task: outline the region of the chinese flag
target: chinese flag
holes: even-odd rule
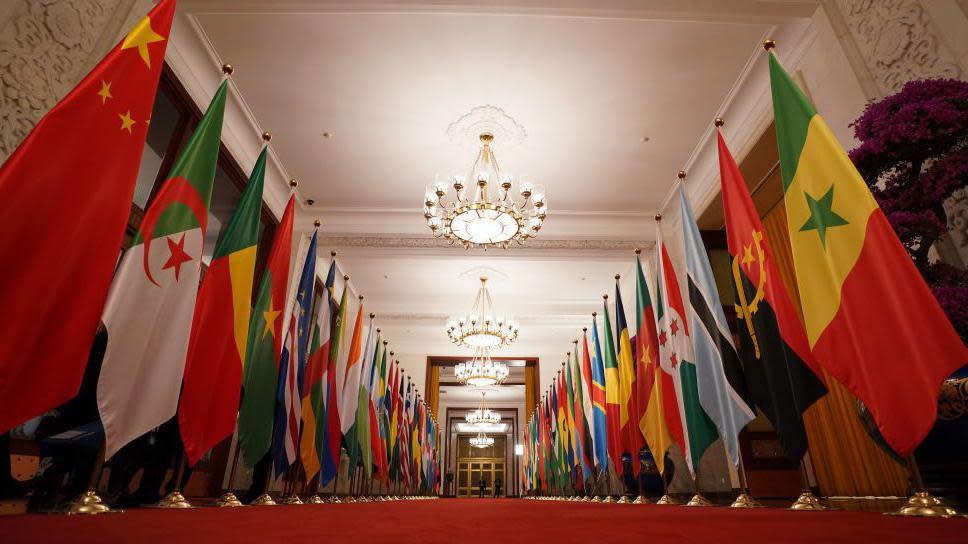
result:
[[[0,169],[0,223],[5,234],[0,240],[0,305],[4,312],[4,326],[0,328],[0,434],[68,400],[77,393],[121,247],[175,7],[175,0],[163,0],[64,98],[44,117]]]

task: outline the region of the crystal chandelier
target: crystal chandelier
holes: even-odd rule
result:
[[[465,416],[465,421],[469,424],[479,426],[500,424],[501,419],[501,415],[498,413],[486,408],[485,403],[485,392],[481,391],[482,398],[478,409],[467,412]]]
[[[465,248],[497,245],[506,249],[512,240],[521,243],[537,235],[547,214],[546,198],[542,187],[528,182],[519,182],[518,191],[523,200],[516,202],[511,195],[512,176],[501,174],[491,146],[493,134],[484,133],[479,136],[482,146],[468,176],[454,176],[453,187],[456,196],[450,200],[444,200],[449,188],[447,183],[436,182],[426,190],[424,205],[424,218],[435,237],[442,237],[454,243],[462,244]],[[467,188],[467,178],[476,180],[476,188]],[[497,185],[495,197],[492,185]]]
[[[486,448],[492,446],[494,443],[494,438],[487,435],[480,431],[477,435],[469,439],[469,443],[473,446],[479,448]]]
[[[461,384],[482,387],[501,384],[506,380],[509,374],[509,370],[506,364],[492,361],[488,348],[478,348],[473,359],[468,362],[463,362],[456,365],[454,371],[455,376]]]
[[[457,344],[473,348],[492,348],[508,346],[516,340],[519,330],[517,324],[506,316],[494,314],[492,301],[486,286],[487,276],[480,277],[481,285],[469,314],[450,319],[446,325],[446,332],[451,341]]]

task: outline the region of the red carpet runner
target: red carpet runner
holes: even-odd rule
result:
[[[556,544],[567,542],[712,543],[754,543],[801,542],[814,544],[840,542],[928,542],[932,544],[966,542],[968,519],[909,519],[862,512],[791,512],[779,509],[735,510],[724,508],[701,508],[485,499],[435,500],[380,503],[233,508],[199,508],[186,511],[137,509],[118,514],[84,517],[37,515],[0,517],[0,542],[7,544],[26,542],[133,542],[137,543],[248,542],[263,544],[270,542],[338,542],[433,543],[498,542],[502,544],[546,542]]]

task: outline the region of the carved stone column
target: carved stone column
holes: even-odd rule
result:
[[[967,2],[961,0],[957,3],[927,0],[825,0],[824,7],[868,98],[874,100],[899,91],[909,80],[928,78],[942,78],[965,79],[968,75],[968,52],[955,34],[968,32]],[[968,262],[968,196],[962,191],[945,202],[950,234],[939,239],[934,248],[942,260],[964,268]]]
[[[42,116],[86,74],[116,41],[137,0],[7,0],[0,10],[0,128],[0,162],[4,161]]]

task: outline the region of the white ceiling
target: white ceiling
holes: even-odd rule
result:
[[[614,274],[630,275],[634,247],[650,248],[655,235],[651,216],[668,198],[677,170],[693,160],[710,132],[712,118],[736,106],[737,92],[762,56],[759,45],[764,37],[781,35],[810,18],[818,2],[785,0],[649,1],[618,0],[415,2],[360,2],[240,0],[182,0],[179,23],[192,32],[212,63],[231,62],[236,68],[233,80],[255,139],[262,130],[272,130],[276,167],[300,180],[299,196],[316,202],[300,209],[301,225],[322,219],[320,256],[338,249],[340,266],[361,293],[410,374],[422,385],[426,355],[458,355],[442,331],[447,316],[468,309],[481,274],[488,274],[495,304],[521,321],[521,339],[508,355],[541,357],[541,383],[546,385],[594,310],[600,311],[602,292],[614,293]],[[429,243],[419,208],[425,187],[434,177],[466,172],[474,155],[447,139],[447,127],[474,107],[499,106],[528,134],[520,146],[495,145],[503,169],[546,185],[551,214],[532,248],[510,251],[466,252]],[[626,310],[635,305],[630,282],[623,282]]]

